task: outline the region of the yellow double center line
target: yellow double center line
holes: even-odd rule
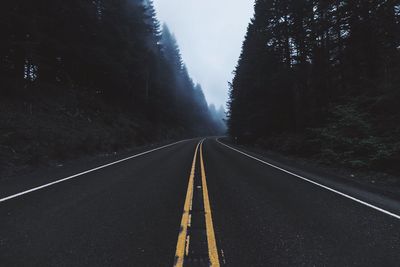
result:
[[[204,205],[206,228],[207,239],[208,249],[208,254],[211,266],[220,266],[218,252],[212,218],[212,214],[210,204],[208,193],[207,183],[203,157],[203,146],[204,139],[197,144],[194,155],[190,174],[188,187],[185,201],[180,230],[177,243],[175,258],[175,262],[174,266],[180,267],[183,266],[185,254],[185,252],[187,253],[189,245],[188,231],[191,221],[191,215],[190,215],[193,198],[193,189],[197,156],[200,147],[200,160],[202,184],[203,197]]]

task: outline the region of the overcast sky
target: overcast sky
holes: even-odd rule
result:
[[[232,72],[235,68],[240,53],[243,40],[246,32],[247,26],[253,14],[253,0],[154,0],[154,4],[160,21],[167,23],[170,29],[175,35],[181,49],[183,59],[187,66],[190,74],[194,81],[200,83],[202,86],[208,102],[213,103],[217,106],[225,105],[228,98],[228,87],[227,83],[232,80]]]

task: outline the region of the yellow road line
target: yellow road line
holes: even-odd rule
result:
[[[203,146],[203,142],[201,142],[200,147],[200,158],[201,170],[202,182],[203,194],[204,206],[206,225],[206,229],[208,246],[208,250],[211,266],[215,267],[220,266],[218,252],[213,224],[212,217],[211,208],[208,194],[208,190],[207,186],[205,169],[204,165],[202,148]]]
[[[178,238],[175,256],[175,262],[174,266],[181,267],[183,266],[185,252],[186,250],[186,239],[190,215],[190,211],[192,203],[193,195],[193,189],[195,170],[196,161],[198,149],[201,141],[197,145],[195,151],[189,179],[188,187],[185,201],[184,206],[183,214],[182,216],[180,230]]]

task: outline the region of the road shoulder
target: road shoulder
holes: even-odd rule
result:
[[[271,164],[277,167],[301,176],[348,195],[377,206],[395,214],[400,214],[400,193],[386,190],[384,188],[377,186],[373,186],[352,180],[342,176],[322,169],[317,167],[312,167],[307,165],[303,165],[301,161],[296,162],[296,159],[288,160],[283,160],[278,157],[274,157],[257,149],[245,146],[236,145],[225,138],[215,140],[230,146],[249,155]]]
[[[143,153],[176,143],[177,144],[192,140],[191,138],[187,140],[181,140],[166,142],[151,144],[134,148],[117,153],[101,154],[94,156],[89,156],[63,162],[55,163],[45,167],[39,168],[32,172],[21,175],[6,177],[0,180],[0,199],[27,190],[63,179],[93,169]]]

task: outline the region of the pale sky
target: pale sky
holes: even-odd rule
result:
[[[167,23],[170,29],[175,35],[180,47],[183,59],[187,66],[190,74],[194,81],[201,84],[209,104],[214,103],[217,107],[223,104],[224,108],[228,97],[228,83],[233,77],[232,73],[237,63],[248,24],[253,14],[253,0],[154,0],[154,4],[160,21]]]

